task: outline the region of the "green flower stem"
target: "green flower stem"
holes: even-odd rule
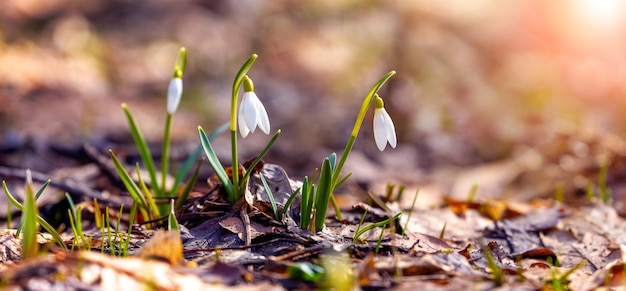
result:
[[[244,64],[241,68],[237,74],[233,84],[231,100],[230,125],[231,137],[232,165],[232,170],[233,191],[235,194],[236,198],[240,197],[239,188],[239,168],[237,146],[237,115],[238,93],[242,82],[244,77],[252,66],[259,55],[253,54]]]
[[[353,130],[339,161],[336,168],[333,173],[331,188],[331,191],[334,191],[337,185],[343,167],[346,161],[348,156],[352,149],[355,142],[368,109],[375,96],[384,83],[396,73],[395,71],[390,71],[374,84],[363,100],[361,107],[354,125]],[[331,196],[331,201],[335,210],[338,219],[342,220],[341,214],[333,194]]]
[[[232,180],[234,197],[235,202],[239,197],[239,171],[238,173],[239,168],[237,148],[237,130],[231,130],[231,139],[232,161]],[[234,203],[234,201],[230,202]]]
[[[397,72],[391,71],[386,74],[379,80],[373,86],[365,97],[363,101],[358,115],[354,125],[353,130],[344,150],[341,157],[336,169],[335,169],[332,181],[333,189],[337,182],[341,173],[341,171],[353,146],[355,142],[368,109],[374,98],[377,93],[382,85],[391,77]]]
[[[173,114],[167,113],[166,117],[164,133],[162,149],[161,166],[161,187],[163,189],[159,192],[164,194],[167,193],[166,180],[169,165],[170,145],[170,131],[172,116]],[[164,214],[166,209],[160,209],[163,208],[167,208],[167,205],[161,205],[159,211],[160,214]],[[176,189],[171,189],[173,193]]]

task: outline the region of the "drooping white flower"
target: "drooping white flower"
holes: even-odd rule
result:
[[[385,109],[383,99],[376,95],[375,104],[375,110],[373,122],[373,128],[375,141],[378,148],[382,152],[385,148],[388,141],[392,148],[395,148],[397,143],[395,128],[394,123]]]
[[[170,80],[168,89],[167,102],[167,111],[169,114],[173,114],[177,111],[182,95],[183,89],[183,85],[182,78],[175,77]]]
[[[246,76],[244,79],[244,92],[238,113],[238,121],[240,134],[244,138],[250,133],[254,132],[257,126],[266,134],[269,134],[270,128],[269,119],[265,108],[255,93],[252,81]]]

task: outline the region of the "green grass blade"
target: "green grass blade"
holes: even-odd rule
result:
[[[120,208],[115,227],[115,239],[116,245],[118,248],[118,254],[120,257],[122,256],[120,240],[120,233],[119,228],[121,224],[121,222],[123,211],[124,205],[121,205]]]
[[[226,173],[224,168],[221,164],[212,147],[209,140],[204,131],[201,127],[198,127],[199,134],[201,141],[202,146],[209,162],[219,179],[222,183],[224,188],[228,195],[230,202],[233,203],[237,200],[236,193],[234,193],[233,185],[231,181]],[[237,171],[237,169],[233,167],[233,171]]]
[[[51,181],[49,178],[42,186],[38,191],[35,196],[35,201],[37,201],[47,187],[51,182]],[[16,236],[20,236],[22,229],[22,221],[20,221],[16,231]],[[10,220],[8,216],[7,218],[7,222]],[[10,206],[12,204],[8,204],[10,208]],[[10,225],[10,223],[7,223],[7,225]]]
[[[285,204],[281,213],[282,216],[284,217],[284,216],[295,199],[298,193],[300,192],[301,188],[298,188],[292,193]]]
[[[243,189],[243,187],[248,179],[252,172],[252,171],[261,160],[267,153],[276,140],[282,131],[280,129],[276,131],[276,132],[265,147],[256,158],[255,158],[246,171],[246,172],[240,182],[241,184],[240,189]]]
[[[43,228],[49,233],[50,233],[53,238],[59,246],[66,250],[67,250],[67,247],[55,228],[54,228],[41,217],[37,215],[37,221],[41,226]],[[2,186],[8,200],[12,204],[21,211],[23,211],[24,207],[21,203],[18,202],[10,192],[7,186],[5,181],[2,181]]]
[[[37,192],[35,196],[35,200],[38,200],[39,198],[47,187],[52,182],[50,181],[52,180],[48,179]]]
[[[177,189],[184,179],[188,174],[194,162],[198,160],[202,152],[202,145],[198,145],[194,151],[191,154],[185,161],[175,177],[175,182],[174,180],[173,186],[170,193],[170,196],[177,196]],[[208,141],[213,141],[217,136],[227,130],[229,125],[228,123],[224,123],[210,134],[208,137]]]
[[[419,192],[419,188],[418,188],[415,193],[410,210],[409,211],[406,222],[402,231],[402,235],[404,236],[408,227],[408,224],[410,220],[412,214],[414,210],[415,204],[416,203]]]
[[[348,173],[347,175],[340,179],[337,183],[335,188],[339,187],[340,186],[350,177],[351,177],[352,173]]]
[[[160,216],[160,211],[155,202],[149,189],[148,189],[141,176],[140,173],[139,165],[136,163],[135,168],[138,179],[139,185],[140,190],[142,191],[139,196],[142,200],[146,208],[140,208],[139,210],[144,216],[151,220],[157,217],[154,216]]]
[[[357,240],[358,239],[357,234],[358,232],[361,228],[365,218],[368,212],[368,208],[366,208],[359,222],[355,231],[355,233],[353,237],[352,241],[354,244]]]
[[[39,250],[39,245],[37,241],[38,228],[37,221],[38,214],[32,182],[32,178],[30,178],[30,171],[27,169],[27,179],[25,195],[25,201],[22,219],[22,226],[23,230],[22,241],[22,260],[37,257]]]
[[[7,203],[7,228],[10,229],[11,229],[12,225],[12,217],[13,213],[11,203]]]
[[[65,196],[71,208],[67,211],[71,211],[70,220],[71,226],[73,231],[76,238],[80,238],[84,246],[86,243],[86,238],[82,230],[82,214],[80,213],[81,209],[76,207],[74,202],[69,193],[65,192]]]
[[[176,218],[174,207],[175,209],[174,201],[175,200],[171,199],[171,203],[170,212],[168,216],[168,230],[173,231],[179,231],[179,224]]]
[[[197,181],[202,163],[199,161],[197,165],[196,169],[193,175],[187,183],[180,196],[176,202],[175,209],[176,210],[180,209],[185,203],[190,193]]]
[[[78,244],[78,232],[76,228],[75,218],[71,210],[72,209],[68,209],[68,215],[70,223],[70,227],[74,236],[74,237],[72,241],[72,252],[74,249]]]
[[[479,245],[481,248],[485,257],[487,264],[492,273],[492,280],[496,286],[500,286],[504,284],[504,279],[503,272],[501,268],[497,263],[493,254],[489,248],[489,247],[479,242]]]
[[[274,216],[277,221],[281,221],[278,211],[276,203],[272,191],[263,175],[259,174],[261,180],[265,190],[268,196],[273,210]]]
[[[149,208],[142,194],[140,189],[132,179],[130,175],[122,165],[115,155],[111,149],[109,152],[113,162],[114,162],[115,168],[120,178],[127,189],[127,190],[133,199],[141,204],[141,208],[145,209]]]
[[[123,102],[122,108],[126,116],[132,136],[138,150],[144,166],[149,173],[150,177],[151,186],[155,191],[155,197],[162,197],[164,194],[158,184],[156,173],[156,168],[153,160],[152,155],[145,139],[139,130],[129,110],[127,105]]]
[[[332,193],[332,170],[329,158],[325,158],[322,164],[317,191],[315,199],[315,218],[314,222],[315,230],[318,231],[322,229],[324,225],[326,214]]]
[[[305,176],[303,182],[301,199],[300,214],[300,218],[299,225],[302,230],[308,228],[310,221],[312,209],[312,204],[309,199],[312,193],[311,189],[311,185],[307,176]]]
[[[129,218],[129,223],[127,233],[127,237],[123,246],[123,248],[122,252],[124,257],[127,257],[129,253],[129,245],[131,237],[133,225],[136,219],[137,212],[138,208],[138,204],[137,203],[133,203],[130,213]]]
[[[392,217],[382,221],[368,225],[364,227],[357,230],[354,235],[353,240],[358,240],[361,235],[370,230],[379,227],[381,227],[388,224],[399,217],[401,214],[400,212]]]

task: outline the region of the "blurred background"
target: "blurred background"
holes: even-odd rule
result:
[[[357,173],[364,179],[384,173],[389,177],[407,177],[446,165],[469,166],[510,157],[520,145],[531,146],[551,138],[556,133],[584,128],[624,136],[626,129],[626,1],[615,0],[498,1],[494,0],[400,1],[324,0],[314,1],[276,0],[272,1],[168,0],[139,1],[103,0],[4,0],[0,2],[0,148],[28,145],[35,149],[48,146],[70,147],[87,143],[131,141],[120,104],[127,102],[146,138],[158,144],[162,135],[167,87],[179,47],[188,48],[188,66],[184,78],[185,90],[178,114],[173,117],[173,142],[183,145],[197,143],[197,125],[210,131],[228,120],[232,79],[243,62],[254,52],[260,56],[249,74],[270,116],[272,130],[282,129],[282,134],[266,161],[284,166],[296,178],[308,174],[332,151],[341,152],[350,132],[362,98],[377,79],[391,69],[398,72],[380,92],[397,127],[399,148],[379,154],[373,141],[370,111],[357,141],[349,169],[369,172]],[[51,160],[26,158],[0,154],[0,164],[46,171],[62,165]],[[257,132],[240,143],[243,159],[254,156],[270,138]],[[229,138],[225,134],[214,141],[218,152],[227,160],[229,156]]]

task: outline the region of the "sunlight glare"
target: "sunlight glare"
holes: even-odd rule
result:
[[[621,0],[576,0],[574,6],[578,17],[584,24],[594,26],[598,28],[604,28],[608,29],[615,28],[621,22],[626,10],[626,2]]]

